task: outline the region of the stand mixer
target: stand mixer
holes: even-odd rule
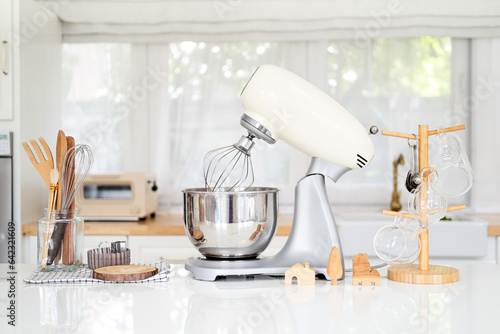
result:
[[[203,232],[196,236],[196,229],[190,221],[194,218],[206,219],[207,209],[200,206],[212,194],[223,194],[228,191],[235,191],[231,194],[244,194],[252,197],[247,203],[257,202],[252,191],[253,173],[248,162],[254,137],[273,145],[279,138],[312,158],[310,166],[304,177],[298,181],[295,191],[294,216],[291,231],[286,243],[279,253],[270,257],[244,259],[218,256],[189,260],[184,267],[193,273],[196,279],[213,281],[219,276],[242,275],[283,275],[288,268],[299,262],[307,262],[319,274],[330,280],[326,269],[331,248],[335,246],[339,249],[343,269],[344,263],[341,245],[335,221],[326,192],[325,176],[336,182],[348,170],[364,168],[374,156],[374,145],[368,133],[374,134],[378,131],[376,127],[371,127],[369,133],[360,122],[329,96],[302,78],[281,68],[270,65],[262,65],[254,73],[240,95],[245,112],[239,122],[248,132],[248,136],[243,136],[238,143],[220,150],[209,152],[210,160],[205,159],[205,190],[193,197],[193,192],[201,189],[184,189],[184,215],[186,232],[196,247],[203,241]],[[249,207],[245,204],[243,209],[232,210],[234,203],[230,203],[231,219],[247,220],[243,216],[248,215]],[[258,216],[278,216],[271,207],[268,196],[263,196],[265,202],[259,206],[264,213]],[[271,240],[276,230],[276,221],[274,227],[267,231],[266,224],[259,224],[257,233],[263,225]],[[235,182],[229,180],[234,173],[238,176]],[[237,162],[244,161],[243,167],[237,168]],[[219,205],[217,197],[210,206]],[[220,168],[222,172],[218,173],[213,171]],[[229,159],[224,166],[223,159]]]

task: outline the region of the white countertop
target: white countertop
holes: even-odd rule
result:
[[[483,264],[455,266],[460,270],[460,282],[444,285],[413,285],[387,281],[386,270],[381,269],[381,287],[363,287],[353,286],[351,273],[346,273],[346,279],[337,286],[331,286],[329,281],[317,280],[315,286],[285,286],[284,280],[260,277],[254,279],[234,278],[212,282],[197,281],[180,265],[174,265],[170,282],[142,284],[62,285],[34,285],[21,282],[35,269],[34,265],[16,265],[16,328],[7,325],[6,310],[10,302],[7,295],[9,286],[6,282],[7,265],[0,264],[0,333],[227,333],[423,333],[500,333],[500,266]]]

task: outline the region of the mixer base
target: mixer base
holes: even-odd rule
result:
[[[242,261],[253,260],[257,259],[257,258],[259,254],[253,254],[242,256],[244,255],[228,256],[221,256],[208,254],[204,254],[205,259],[201,258],[200,259],[207,261]]]
[[[283,276],[288,269],[293,265],[282,263],[274,257],[251,260],[232,260],[222,261],[199,259],[195,259],[188,261],[185,265],[185,269],[193,273],[195,278],[199,280],[210,281],[215,281],[217,277],[234,276],[251,276],[258,275],[279,276]],[[316,272],[316,275],[323,275],[327,280],[331,280],[327,274],[326,269],[327,268],[315,267],[313,268]]]

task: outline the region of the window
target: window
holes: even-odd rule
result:
[[[90,144],[93,150],[94,158],[93,173],[119,172],[123,170],[126,157],[123,153],[123,146],[127,144],[126,136],[129,130],[127,122],[120,122],[116,116],[120,105],[124,103],[131,91],[131,44],[102,44],[63,44],[62,54],[63,118],[63,126],[68,134],[72,134],[78,142]]]
[[[238,42],[224,43],[180,42],[163,45],[111,44],[65,44],[63,49],[64,99],[64,128],[81,142],[90,143],[97,160],[93,172],[118,172],[151,171],[157,173],[160,198],[160,212],[172,211],[182,204],[181,188],[203,186],[202,167],[203,157],[209,150],[234,143],[246,132],[238,123],[243,111],[238,95],[252,73],[261,64],[269,63],[284,67],[308,79],[342,104],[368,128],[372,125],[400,132],[415,132],[420,122],[437,128],[450,122],[442,116],[451,108],[451,66],[452,42],[450,38],[425,37],[406,39],[376,39],[361,48],[352,41],[344,40],[324,42]],[[400,152],[407,156],[407,143],[378,135],[374,137],[377,155],[367,168],[348,173],[336,184],[328,184],[332,203],[348,205],[389,205],[392,188],[392,161]],[[259,140],[254,148],[252,158],[257,185],[275,186],[281,189],[280,200],[282,207],[293,203],[294,186],[306,171],[310,158],[282,142],[271,146]],[[400,185],[406,176],[400,175]]]
[[[443,118],[443,111],[449,110],[451,106],[450,90],[451,84],[450,72],[451,62],[451,39],[425,37],[406,39],[376,39],[364,48],[360,48],[350,41],[332,41],[328,46],[328,86],[329,94],[341,103],[367,127],[375,123],[379,128],[408,133],[416,133],[418,124],[429,124],[433,128],[449,124],[449,120]],[[376,156],[364,178],[360,175],[346,174],[345,178],[360,183],[391,184],[392,172],[390,163],[398,151],[406,155],[406,142],[376,136]],[[388,149],[379,149],[388,145]]]

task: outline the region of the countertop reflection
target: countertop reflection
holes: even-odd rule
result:
[[[444,285],[412,285],[388,281],[384,269],[380,270],[382,277],[380,287],[365,287],[353,286],[350,273],[338,286],[331,286],[329,281],[317,280],[315,286],[286,286],[283,279],[259,276],[253,277],[230,277],[213,282],[196,281],[181,265],[173,265],[170,280],[166,282],[143,284],[57,284],[35,285],[22,282],[36,267],[32,265],[16,265],[15,304],[15,315],[16,327],[8,326],[7,309],[12,302],[7,293],[13,288],[6,279],[11,276],[6,265],[0,264],[0,285],[1,333],[146,333],[150,331],[170,333],[309,333],[322,331],[332,333],[498,333],[497,312],[500,296],[500,266],[486,264],[457,266],[460,271],[460,282]]]

